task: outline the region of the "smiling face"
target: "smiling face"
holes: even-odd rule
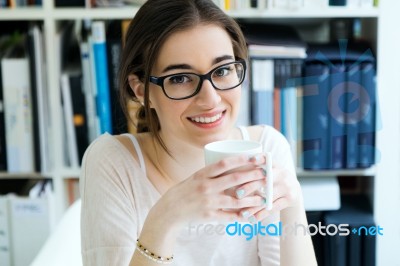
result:
[[[161,127],[160,135],[169,148],[182,141],[201,148],[209,142],[226,138],[235,124],[239,109],[241,90],[240,86],[233,89],[224,91],[216,90],[208,80],[204,80],[199,93],[191,98],[180,100],[173,100],[166,97],[160,86],[151,83],[149,88],[151,107],[155,109],[159,119]],[[185,72],[204,74],[221,65],[235,61],[235,56],[233,51],[232,42],[225,30],[218,26],[201,24],[187,30],[175,33],[169,37],[163,45],[150,75],[158,77]]]

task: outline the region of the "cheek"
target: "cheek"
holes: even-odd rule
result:
[[[226,95],[226,99],[232,107],[234,109],[239,109],[240,105],[241,97],[241,87],[240,87],[233,89]]]

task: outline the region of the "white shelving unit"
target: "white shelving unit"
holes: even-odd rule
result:
[[[379,8],[369,8],[361,9],[335,7],[293,10],[274,10],[270,11],[246,10],[228,12],[232,17],[250,19],[256,18],[265,20],[284,19],[299,21],[311,19],[349,18],[353,17],[376,20],[375,26],[368,30],[375,39],[377,50],[378,80],[377,84],[383,128],[378,132],[377,141],[377,147],[381,154],[381,160],[375,167],[365,170],[343,171],[330,171],[314,172],[298,170],[299,176],[308,176],[357,175],[374,176],[374,213],[377,224],[384,228],[384,237],[378,237],[377,254],[377,265],[400,265],[393,248],[400,240],[400,213],[399,209],[400,203],[400,104],[400,86],[398,62],[400,62],[400,50],[398,46],[400,42],[400,33],[395,40],[396,31],[392,29],[400,24],[400,17],[396,11],[400,9],[400,1],[382,0]],[[43,1],[43,8],[0,9],[0,21],[24,21],[35,20],[43,23],[44,34],[47,57],[47,81],[49,88],[50,108],[52,115],[52,130],[51,134],[53,141],[51,146],[54,157],[54,169],[45,176],[50,177],[54,180],[56,216],[59,219],[67,207],[65,179],[79,176],[80,169],[71,169],[63,166],[63,137],[62,112],[60,102],[59,75],[56,65],[56,57],[55,36],[59,22],[63,20],[98,19],[131,19],[137,11],[138,7],[88,9],[82,8],[54,8],[52,1]],[[31,173],[18,175],[4,173],[0,173],[0,179],[24,177],[41,178],[39,174]]]

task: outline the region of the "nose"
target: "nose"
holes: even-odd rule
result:
[[[195,100],[197,104],[205,108],[210,109],[214,108],[215,107],[220,103],[221,99],[221,97],[217,90],[214,88],[210,81],[206,79],[207,80],[204,80],[201,86],[201,88],[198,94],[196,95]]]

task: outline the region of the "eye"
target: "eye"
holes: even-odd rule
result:
[[[232,70],[232,66],[225,66],[220,68],[219,68],[215,70],[214,75],[214,76],[221,77],[229,75]]]
[[[192,80],[192,78],[190,76],[186,75],[176,75],[172,76],[168,78],[168,82],[171,84],[181,84],[189,82],[193,81]]]

